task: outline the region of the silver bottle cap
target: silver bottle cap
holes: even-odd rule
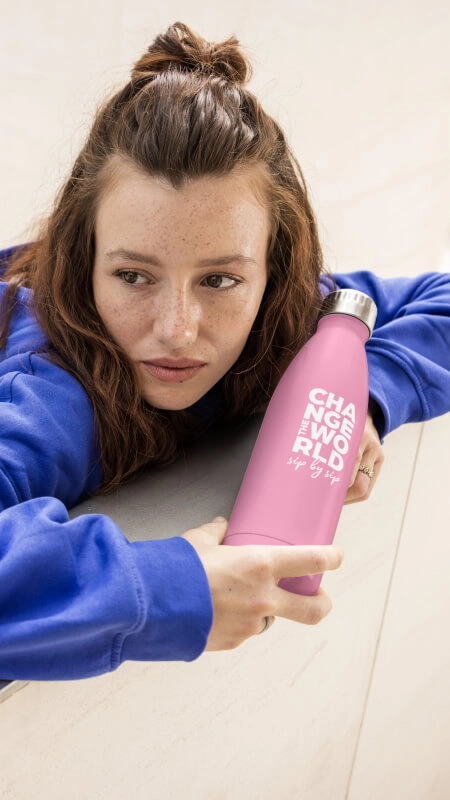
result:
[[[320,317],[334,313],[344,314],[358,318],[366,325],[369,331],[369,336],[371,335],[374,327],[377,314],[377,307],[374,301],[367,295],[359,290],[349,289],[342,289],[330,293],[324,300],[321,308]]]

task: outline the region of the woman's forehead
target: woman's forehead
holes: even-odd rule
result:
[[[262,207],[267,208],[269,204],[269,196],[268,187],[270,179],[266,166],[261,163],[246,163],[236,165],[231,171],[224,173],[209,173],[199,176],[192,177],[187,174],[183,181],[175,185],[171,182],[170,177],[159,172],[151,173],[127,156],[120,154],[115,154],[108,159],[99,176],[98,186],[97,205],[105,195],[111,193],[116,187],[127,183],[139,181],[145,184],[151,182],[162,187],[170,188],[181,192],[190,186],[202,186],[206,192],[216,186],[220,192],[226,187],[236,186],[236,191],[249,190]]]

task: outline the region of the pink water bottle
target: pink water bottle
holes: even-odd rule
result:
[[[252,544],[292,545],[305,544],[330,544],[333,540],[362,437],[368,408],[368,374],[365,343],[371,334],[376,316],[376,306],[370,297],[356,290],[345,289],[333,292],[325,298],[316,332],[296,356],[280,380],[267,409],[231,515],[224,544],[229,545]],[[317,593],[322,575],[283,578],[279,586],[299,594],[312,595]]]

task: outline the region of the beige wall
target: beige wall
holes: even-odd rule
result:
[[[28,684],[0,704],[1,800],[57,799],[210,800],[446,800],[450,795],[450,648],[448,631],[450,540],[449,466],[450,416],[423,426],[407,426],[386,439],[386,465],[370,503],[345,509],[337,536],[347,555],[342,570],[327,577],[326,587],[334,599],[334,612],[313,630],[279,620],[266,636],[256,637],[234,653],[206,655],[193,664],[128,664],[112,675],[74,683]],[[1,196],[0,246],[25,239],[29,221],[43,213],[85,131],[91,111],[103,90],[120,81],[145,44],[169,23],[180,18],[213,39],[236,33],[255,58],[254,88],[287,129],[303,167],[319,217],[328,265],[341,270],[369,267],[384,275],[407,274],[443,267],[450,220],[450,8],[441,0],[296,1],[205,3],[84,0],[74,3],[22,0],[7,5],[3,0],[0,86],[3,120],[0,136]]]

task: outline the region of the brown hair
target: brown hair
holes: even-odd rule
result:
[[[108,334],[96,310],[91,282],[94,259],[94,225],[98,200],[107,186],[108,168],[117,156],[130,160],[149,175],[163,176],[178,188],[184,181],[209,174],[223,175],[243,166],[259,165],[264,169],[266,200],[272,219],[272,234],[268,252],[269,276],[261,307],[245,347],[234,366],[223,379],[223,416],[229,419],[263,411],[283,371],[314,330],[321,299],[319,283],[322,260],[316,225],[301,170],[290,150],[280,127],[264,110],[246,86],[252,70],[236,38],[217,44],[203,40],[182,23],[176,23],[154,41],[133,68],[129,82],[99,109],[86,142],[37,241],[22,249],[4,277],[11,284],[5,302],[11,314],[18,285],[32,287],[37,316],[50,342],[50,356],[78,379],[93,402],[103,464],[103,491],[109,490],[146,463],[168,463],[195,425],[191,413],[154,410],[142,399],[133,367]],[[2,333],[6,336],[8,313]]]

